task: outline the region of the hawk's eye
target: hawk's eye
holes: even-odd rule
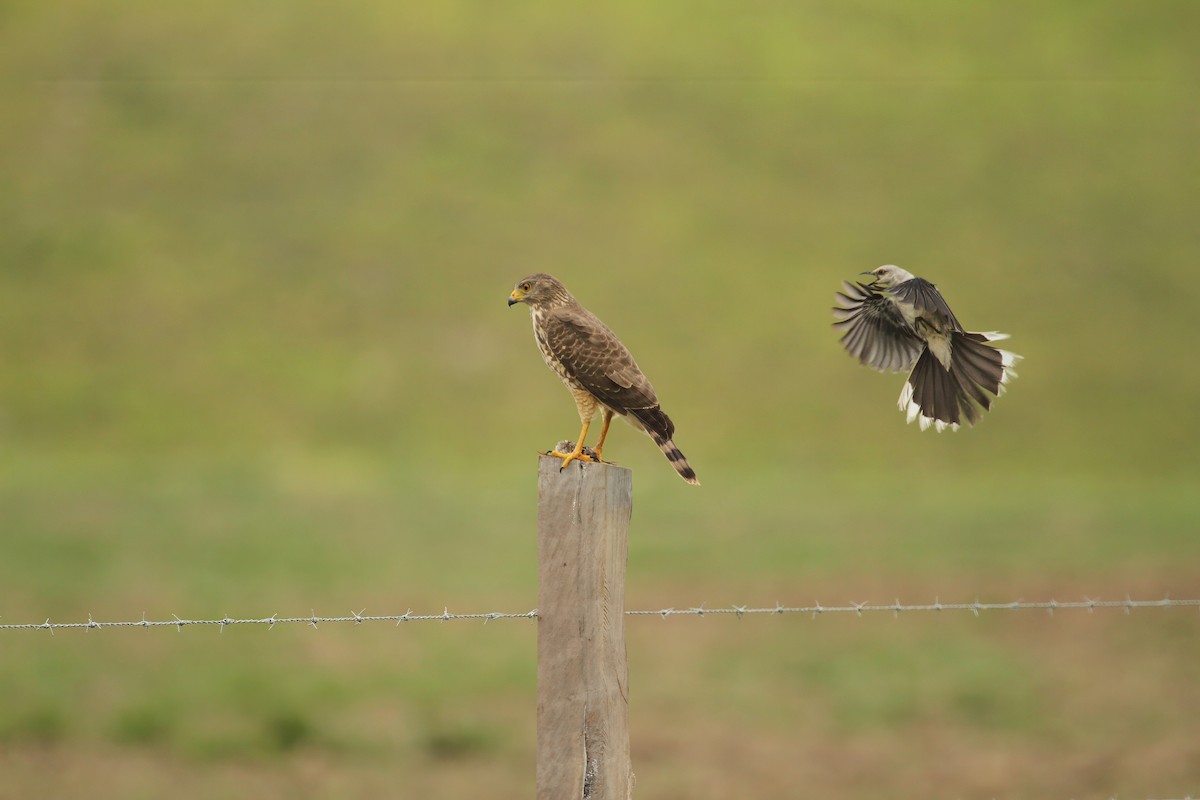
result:
[[[521,291],[525,292],[529,292],[531,289],[531,284],[529,283],[523,283],[520,288],[521,288]]]

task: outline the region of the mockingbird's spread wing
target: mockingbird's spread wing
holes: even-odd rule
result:
[[[898,303],[911,306],[916,317],[934,321],[940,317],[944,324],[935,326],[940,330],[964,330],[935,285],[924,279],[915,277],[898,284],[888,290]]]
[[[834,307],[834,315],[838,320],[832,327],[843,332],[842,343],[848,352],[862,363],[880,371],[894,372],[910,369],[925,345],[893,301],[866,284],[843,282],[843,291],[836,293],[836,300],[847,307]]]

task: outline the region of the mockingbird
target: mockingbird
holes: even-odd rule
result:
[[[939,431],[958,428],[963,421],[972,426],[980,417],[980,409],[989,410],[993,397],[1002,394],[1006,383],[1017,375],[1011,368],[1022,356],[990,346],[989,342],[1006,339],[1009,335],[996,332],[974,333],[965,331],[934,284],[891,264],[861,274],[873,276],[869,283],[843,282],[843,290],[835,295],[834,328],[844,332],[840,341],[848,352],[863,364],[881,371],[895,372],[912,368],[898,402],[909,423],[919,418],[922,431],[932,425]]]

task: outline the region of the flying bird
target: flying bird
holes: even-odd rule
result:
[[[535,339],[545,362],[560,378],[574,397],[582,427],[572,452],[553,450],[549,454],[562,458],[561,470],[573,461],[599,461],[613,415],[620,415],[650,436],[683,479],[692,484],[699,484],[695,473],[672,439],[676,426],[661,409],[655,390],[623,343],[601,320],[580,305],[563,284],[551,275],[539,273],[521,279],[509,295],[508,306],[524,302],[530,309]],[[597,409],[602,415],[602,429],[592,457],[584,453],[584,441]]]
[[[940,432],[947,427],[956,431],[962,422],[972,426],[1017,373],[1011,368],[1023,357],[991,346],[990,342],[1006,339],[1009,335],[996,332],[972,333],[963,328],[934,284],[894,265],[885,265],[861,274],[873,276],[870,282],[843,282],[843,290],[835,295],[834,328],[843,332],[840,342],[861,363],[880,371],[895,372],[912,369],[897,402],[910,423],[918,418],[922,431],[932,425]]]

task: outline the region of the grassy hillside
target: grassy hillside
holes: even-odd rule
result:
[[[1200,478],[1191,423],[1200,395],[1194,369],[1200,111],[1193,5],[820,3],[786,8],[718,3],[617,4],[602,12],[537,5],[133,4],[6,4],[0,15],[0,345],[0,622],[320,613],[527,610],[534,605],[534,452],[578,432],[571,400],[537,358],[525,309],[504,307],[510,286],[527,272],[552,271],[621,335],[653,380],[703,487],[685,487],[646,439],[621,425],[605,453],[637,471],[628,603],[635,607],[945,599],[1200,594]],[[791,797],[800,783],[831,797],[949,794],[962,797],[1196,794],[1194,615],[1149,612],[1054,618],[629,622],[635,762],[642,797]],[[413,797],[528,796],[533,774],[533,625],[522,622],[358,629],[3,633],[0,675],[15,697],[0,710],[0,756],[12,796],[216,796],[313,797],[394,792]],[[977,429],[939,435],[907,426],[894,404],[903,380],[857,367],[838,347],[828,310],[840,280],[891,261],[936,281],[968,327],[1011,332],[1021,376]]]

